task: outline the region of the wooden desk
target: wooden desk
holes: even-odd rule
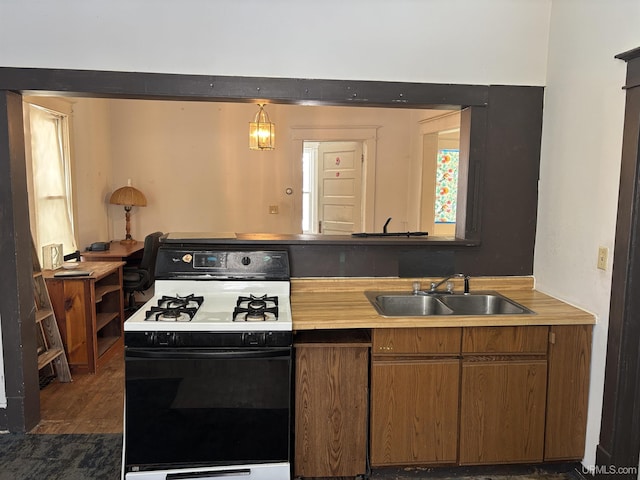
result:
[[[144,241],[138,241],[134,244],[126,245],[121,244],[116,240],[110,242],[110,249],[105,251],[87,251],[81,252],[81,255],[85,261],[125,261],[132,258],[141,257],[144,246]]]
[[[124,261],[114,262],[83,262],[77,269],[94,272],[89,276],[65,277],[54,277],[55,273],[65,270],[43,270],[43,274],[71,369],[75,373],[93,373],[123,347],[124,305],[123,301],[122,278]]]

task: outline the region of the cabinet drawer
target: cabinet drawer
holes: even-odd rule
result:
[[[373,355],[429,354],[433,355],[448,354],[460,354],[462,328],[454,328],[412,328],[374,329],[372,335]]]
[[[462,353],[469,353],[506,354],[515,353],[547,354],[548,342],[548,326],[519,326],[509,327],[501,326],[499,327],[471,327],[463,329],[462,340]]]

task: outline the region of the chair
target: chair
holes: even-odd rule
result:
[[[127,310],[136,310],[135,296],[135,292],[143,292],[153,286],[155,279],[155,266],[157,254],[159,246],[159,240],[163,233],[158,231],[150,234],[145,237],[142,258],[139,265],[133,266],[125,266],[123,270],[123,289],[125,294],[128,294],[128,303]]]

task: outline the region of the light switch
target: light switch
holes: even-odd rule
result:
[[[609,249],[606,247],[600,246],[598,250],[597,268],[603,270],[607,270],[608,259],[608,255]]]

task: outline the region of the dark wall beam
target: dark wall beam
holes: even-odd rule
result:
[[[622,467],[637,467],[640,455],[640,358],[640,341],[640,294],[640,197],[640,150],[639,145],[640,123],[640,48],[616,56],[627,61],[626,97],[618,207],[612,279],[603,403],[600,436],[596,454],[596,465],[604,470],[598,474],[598,478],[621,478],[636,479],[637,474],[630,470],[620,474],[610,470],[609,466]]]
[[[24,134],[22,122],[22,99],[20,95],[8,92],[0,92],[0,290],[2,297],[0,304],[0,319],[2,323],[3,354],[8,405],[6,411],[0,410],[5,417],[0,417],[0,430],[24,432],[35,426],[40,419],[39,386],[36,347],[36,334],[35,311],[32,282],[31,242],[26,184],[26,171],[24,145]]]
[[[50,92],[56,95],[85,96],[114,96],[122,98],[131,98],[227,101],[249,102],[261,99],[277,103],[339,105],[421,108],[455,108],[472,105],[486,105],[488,100],[488,87],[481,85],[442,84],[420,83],[306,79],[243,77],[123,72],[0,67],[0,90],[20,91],[26,93]]]

